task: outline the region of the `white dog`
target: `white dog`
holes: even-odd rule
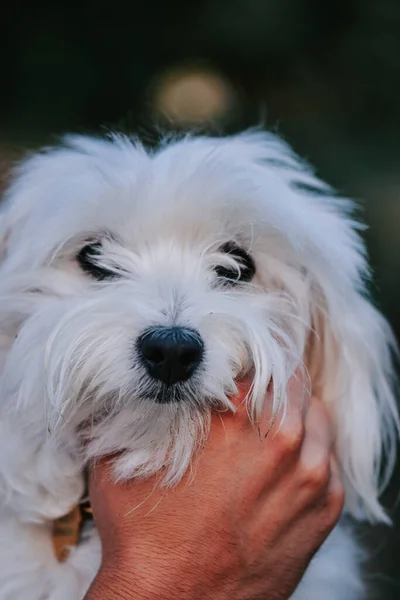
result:
[[[377,497],[394,464],[398,421],[392,390],[391,331],[366,296],[365,284],[368,274],[364,247],[351,214],[352,202],[336,197],[282,141],[270,133],[252,132],[224,139],[202,137],[168,141],[151,153],[134,140],[117,135],[104,139],[68,137],[64,146],[37,154],[19,166],[5,200],[1,220],[0,297],[0,600],[82,600],[100,564],[100,544],[94,526],[88,528],[65,562],[59,562],[53,552],[51,529],[53,520],[68,513],[84,495],[83,472],[89,458],[124,450],[115,467],[117,477],[148,476],[166,465],[164,483],[171,486],[182,477],[197,446],[208,433],[210,409],[234,409],[229,399],[238,376],[254,368],[254,386],[248,399],[250,414],[259,415],[269,381],[273,380],[273,406],[275,414],[287,405],[286,386],[296,367],[304,363],[309,371],[314,392],[329,406],[337,429],[337,449],[346,491],[346,513],[374,521],[388,520]],[[364,597],[357,545],[349,531],[339,524],[315,558],[293,597],[297,600],[349,600]],[[386,467],[381,479],[383,451]]]

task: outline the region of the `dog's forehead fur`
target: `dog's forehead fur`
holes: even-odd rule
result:
[[[284,251],[309,268],[330,269],[333,277],[339,264],[341,278],[347,274],[352,282],[363,269],[363,260],[352,219],[343,219],[352,203],[334,197],[329,187],[319,181],[279,138],[271,134],[253,132],[223,139],[190,137],[162,144],[156,151],[147,151],[139,142],[121,135],[100,139],[75,136],[67,137],[63,147],[38,154],[17,168],[17,177],[7,194],[11,206],[3,227],[12,229],[9,245],[12,268],[30,268],[45,263],[50,255],[65,242],[105,231],[114,235],[128,247],[134,250],[160,239],[173,238],[183,243],[207,245],[217,240],[239,239],[245,246],[268,251],[268,242],[272,237],[275,255],[279,243]],[[354,250],[351,260],[344,261],[343,252],[348,252]]]

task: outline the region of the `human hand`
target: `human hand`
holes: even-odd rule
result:
[[[87,596],[87,600],[167,599],[192,600],[253,600],[258,599],[279,600],[288,599],[296,587],[311,559],[338,520],[343,504],[344,493],[333,451],[333,434],[325,406],[316,398],[304,398],[303,381],[293,378],[290,386],[288,414],[280,427],[274,425],[265,438],[250,424],[242,402],[251,382],[243,382],[235,402],[238,406],[237,414],[213,414],[210,435],[204,451],[196,463],[196,472],[193,480],[189,474],[175,487],[170,489],[158,487],[154,478],[117,484],[111,480],[109,459],[101,461],[91,472],[91,498],[95,521],[102,541],[103,559],[101,569]]]

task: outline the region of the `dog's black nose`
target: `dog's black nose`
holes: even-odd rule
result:
[[[199,365],[203,355],[204,345],[199,334],[192,329],[180,327],[154,327],[144,332],[138,340],[137,347],[147,371],[152,377],[170,385],[189,379]]]

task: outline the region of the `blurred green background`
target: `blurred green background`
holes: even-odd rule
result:
[[[285,136],[295,149],[317,167],[318,173],[343,193],[361,200],[368,226],[367,241],[376,276],[374,295],[400,337],[400,0],[159,0],[135,2],[27,2],[19,1],[2,6],[0,26],[2,44],[0,82],[0,178],[4,186],[10,163],[25,150],[54,140],[65,131],[96,131],[115,128],[138,132],[151,140],[151,123],[159,123],[165,128],[203,127],[228,132],[262,122]],[[374,551],[369,571],[377,599],[400,599],[400,509],[395,515],[400,477],[400,467],[385,498],[398,523],[394,529],[378,528],[371,534],[361,532]]]

